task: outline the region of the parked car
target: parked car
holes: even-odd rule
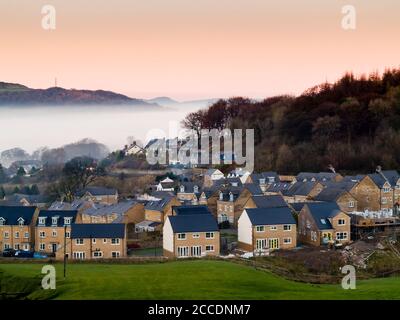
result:
[[[16,251],[14,249],[8,248],[9,249],[4,249],[3,253],[2,251],[2,256],[5,257],[14,257]]]
[[[34,256],[34,252],[30,251],[18,250],[16,251],[14,256],[18,258],[33,258]]]
[[[44,253],[39,252],[35,252],[33,256],[33,258],[38,259],[44,259],[48,258],[48,255]]]

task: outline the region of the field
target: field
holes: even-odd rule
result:
[[[1,292],[19,290],[23,287],[30,288],[28,298],[35,299],[51,298],[56,299],[400,299],[400,278],[389,278],[358,281],[356,290],[343,290],[340,285],[314,285],[289,281],[264,271],[256,270],[251,267],[237,264],[230,262],[204,260],[206,261],[179,261],[175,262],[127,265],[117,264],[68,264],[67,280],[62,280],[62,264],[56,264],[57,276],[57,289],[51,292],[42,290],[39,286],[41,279],[41,264],[0,264],[0,270],[3,274],[1,281]]]

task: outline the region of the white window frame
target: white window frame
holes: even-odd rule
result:
[[[119,245],[120,243],[120,239],[118,238],[112,238],[111,240],[111,244],[114,245]]]
[[[338,219],[338,224],[339,226],[343,226],[346,225],[346,220],[342,218]],[[342,222],[344,223],[341,223]]]
[[[196,239],[200,238],[200,234],[198,233],[193,233],[192,237],[195,239]]]
[[[284,225],[283,224],[283,229],[285,232],[289,232],[292,231],[292,225],[288,224]]]
[[[214,232],[206,232],[205,234],[205,238],[208,239],[214,239]]]
[[[39,233],[39,237],[42,238],[46,238],[46,232],[44,231],[40,231]]]
[[[111,257],[114,258],[120,258],[120,251],[112,251],[111,253]]]
[[[270,231],[277,231],[277,226],[276,225],[272,225],[271,227],[270,225]]]
[[[290,237],[285,237],[287,238],[283,238],[283,244],[292,244],[292,238]]]
[[[214,246],[215,245],[206,245],[205,247],[205,251],[208,252],[214,252],[215,251]]]
[[[84,239],[82,238],[76,238],[75,240],[75,244],[78,245],[84,245]]]
[[[46,244],[44,243],[40,243],[39,246],[39,250],[41,251],[45,251],[46,249]]]

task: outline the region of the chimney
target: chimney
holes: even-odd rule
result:
[[[382,169],[382,168],[379,164],[376,169],[377,174],[378,173],[381,173]]]
[[[336,174],[336,173],[335,169],[332,164],[331,163],[328,167],[328,169],[332,171],[332,172]]]

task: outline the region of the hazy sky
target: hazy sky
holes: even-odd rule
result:
[[[141,98],[166,95],[179,99],[191,99],[240,95],[258,98],[281,93],[301,93],[304,89],[327,80],[331,82],[349,70],[359,73],[400,66],[400,0],[363,0],[139,0],[0,0],[0,81],[17,82],[36,88],[46,88],[52,86],[56,76],[60,85],[67,88],[108,89]],[[57,11],[57,24],[55,31],[47,31],[41,28],[41,7],[46,4],[54,5]],[[353,4],[357,11],[357,29],[352,31],[346,31],[341,27],[342,5]]]

